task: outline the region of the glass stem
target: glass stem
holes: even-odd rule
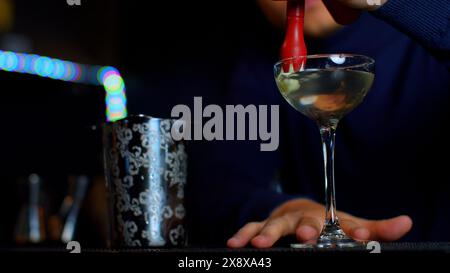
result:
[[[336,213],[335,185],[334,176],[334,154],[335,140],[336,126],[320,126],[320,132],[322,141],[324,162],[325,184],[325,203],[326,211],[325,226],[338,226],[338,219]]]

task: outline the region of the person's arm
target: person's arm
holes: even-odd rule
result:
[[[193,162],[201,162],[190,166],[199,170],[191,170],[192,182],[189,186],[191,191],[190,196],[194,202],[192,217],[196,218],[196,226],[208,228],[202,229],[201,234],[196,235],[202,243],[223,245],[225,238],[228,238],[241,227],[249,222],[262,221],[268,217],[275,208],[284,203],[299,196],[297,196],[276,192],[271,184],[279,167],[278,152],[259,152],[259,144],[255,141],[215,141],[210,143],[200,144],[191,143],[199,146],[192,149],[196,152],[189,158]]]
[[[401,31],[420,43],[426,48],[440,61],[450,69],[450,2],[447,0],[430,0],[426,1],[420,0],[389,0],[379,8],[371,12],[376,17],[388,23]],[[346,3],[351,1],[343,0]]]
[[[386,22],[407,35],[422,45],[434,55],[434,56],[450,70],[450,2],[447,0],[346,0],[321,0],[324,2],[335,21],[348,24],[357,19],[358,12],[365,11],[371,12],[375,17]],[[288,0],[271,0],[275,2],[285,2]],[[277,8],[281,8],[280,4]]]

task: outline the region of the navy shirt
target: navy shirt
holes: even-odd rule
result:
[[[337,209],[365,218],[381,219],[404,214],[410,215],[414,222],[413,230],[403,239],[417,241],[450,240],[450,188],[447,168],[449,149],[446,132],[449,122],[449,63],[450,37],[449,33],[450,7],[446,0],[427,1],[427,5],[415,0],[391,0],[373,15],[365,14],[356,22],[324,40],[308,42],[310,53],[351,53],[367,55],[375,59],[376,64],[374,85],[363,103],[340,122],[337,133],[336,156],[336,179]],[[276,206],[292,198],[303,196],[322,202],[324,197],[323,166],[319,133],[315,124],[289,106],[280,95],[275,84],[272,69],[278,55],[258,51],[258,42],[247,42],[239,51],[227,77],[220,80],[227,90],[223,103],[230,104],[280,105],[280,147],[275,152],[259,152],[259,143],[254,141],[214,142],[197,145],[191,157],[190,209],[192,241],[199,244],[222,244],[246,222],[264,220]],[[426,15],[427,20],[416,19]]]

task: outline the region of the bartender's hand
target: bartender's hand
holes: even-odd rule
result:
[[[379,8],[387,2],[389,0],[331,0],[337,2],[338,2],[348,7],[360,10],[371,10],[369,11],[375,10]],[[324,2],[331,1],[329,0],[324,0]]]
[[[322,36],[316,32],[330,32],[330,25],[329,18],[314,8],[323,4],[327,7],[329,13],[333,18],[332,22],[336,22],[341,25],[348,25],[355,21],[364,10],[372,11],[377,9],[384,5],[389,0],[305,0],[306,2],[305,33],[312,32],[310,36],[317,37]],[[285,20],[286,2],[289,0],[258,0],[258,2],[264,12],[273,25],[282,26]],[[319,14],[321,18],[314,18]]]
[[[326,5],[331,2],[335,2],[344,6],[355,9],[360,10],[375,10],[379,8],[387,2],[389,0],[322,0]],[[273,0],[276,1],[289,1],[287,0]],[[316,0],[304,0],[307,1],[318,1]]]
[[[321,232],[324,220],[325,209],[323,205],[307,199],[295,199],[287,202],[281,205],[273,211],[269,218],[264,221],[248,223],[243,227],[231,238],[227,242],[228,247],[235,248],[243,247],[250,242],[254,247],[261,248],[266,248],[270,247],[279,239],[284,236],[295,234],[300,242],[312,242],[316,240]],[[412,228],[412,221],[410,217],[406,216],[400,216],[386,220],[381,220],[377,221],[358,218],[342,212],[338,212],[340,224],[346,234],[357,240],[395,241],[405,235]]]

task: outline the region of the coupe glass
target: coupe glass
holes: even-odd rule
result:
[[[327,55],[313,55],[282,60],[274,66],[275,77],[277,85],[282,95],[292,107],[316,122],[320,130],[323,150],[325,181],[325,202],[326,214],[323,229],[317,241],[316,247],[323,248],[354,247],[363,245],[345,234],[341,228],[336,213],[335,183],[334,176],[334,156],[335,136],[338,123],[343,117],[361,103],[371,87],[374,79],[374,60],[366,56],[346,54],[329,54]]]

